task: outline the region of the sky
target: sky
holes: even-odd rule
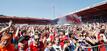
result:
[[[74,11],[87,7],[103,1],[105,0],[0,0],[0,14],[2,15],[13,16],[26,17],[41,18],[54,19],[60,17],[61,17],[61,16]]]

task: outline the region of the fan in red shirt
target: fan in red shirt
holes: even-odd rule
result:
[[[7,35],[3,35],[1,38],[0,43],[0,51],[11,51],[9,50],[14,51],[15,51],[14,45],[11,43],[11,35],[9,34],[5,34]]]
[[[39,36],[37,35],[35,35],[34,38],[35,41],[30,44],[30,51],[44,51],[44,46],[43,42],[39,41]]]
[[[60,42],[61,48],[63,48],[64,44],[65,37],[64,32],[59,32],[60,36]]]
[[[18,51],[28,51],[28,41],[30,37],[28,36],[22,36],[24,37],[20,37],[18,43],[19,41],[18,46]]]

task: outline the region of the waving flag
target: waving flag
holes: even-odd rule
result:
[[[81,23],[81,17],[75,14],[71,14],[73,15],[68,15],[66,16],[66,20],[69,22],[80,23]]]

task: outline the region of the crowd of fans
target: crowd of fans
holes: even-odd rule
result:
[[[73,26],[69,25],[24,25],[26,26],[14,25],[13,26],[12,22],[11,20],[8,24],[8,26],[0,27],[0,51],[106,51],[106,46],[105,46],[107,41],[106,37],[107,31],[107,24],[103,23],[92,23],[88,24],[74,25]]]

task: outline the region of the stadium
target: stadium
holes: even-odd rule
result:
[[[106,25],[107,21],[107,1],[103,1],[103,2],[98,3],[94,5],[90,6],[87,7],[73,12],[68,13],[62,16],[59,17],[61,18],[51,19],[43,18],[45,19],[39,18],[24,17],[12,16],[0,15],[0,34],[3,34],[1,35],[0,36],[0,51],[9,51],[11,48],[11,51],[106,51],[107,47],[107,23]],[[75,24],[74,26],[70,26],[73,24]],[[65,24],[69,24],[70,25],[65,25]],[[24,25],[25,24],[27,25]]]

